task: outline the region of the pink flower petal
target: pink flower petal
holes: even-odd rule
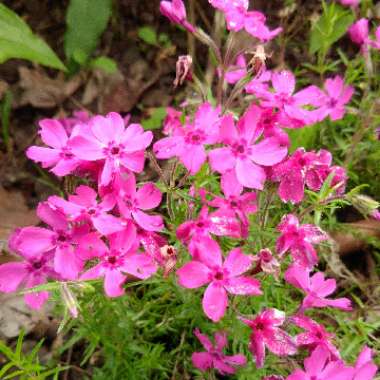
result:
[[[152,209],[156,207],[161,203],[162,195],[161,191],[152,183],[148,183],[144,185],[137,191],[136,196],[136,198],[138,202],[138,207],[142,209],[143,210],[147,210]]]
[[[183,266],[177,271],[178,281],[181,286],[192,289],[194,288],[198,288],[210,282],[211,271],[207,266],[200,262],[195,261],[191,261]]]
[[[189,145],[181,152],[180,157],[181,161],[188,170],[193,175],[197,173],[205,162],[207,158],[207,156],[203,145]]]
[[[40,129],[39,133],[43,142],[47,145],[58,149],[63,147],[66,145],[68,138],[66,131],[62,125],[58,120],[52,119],[44,119],[39,122]]]
[[[105,158],[105,154],[103,151],[103,147],[98,143],[94,140],[86,138],[82,136],[76,136],[70,140],[69,145],[73,153],[80,159],[87,161],[99,160]]]
[[[149,255],[145,254],[134,254],[126,256],[124,264],[121,267],[122,270],[129,274],[141,279],[146,279],[152,276],[157,270],[157,266]]]
[[[251,152],[250,157],[256,164],[267,166],[271,166],[280,162],[286,157],[287,153],[287,148],[279,145],[278,139],[274,138],[266,138],[259,143],[251,146]]]
[[[206,371],[211,368],[213,363],[213,359],[212,355],[207,352],[196,352],[192,354],[192,362],[194,366],[202,371]]]
[[[28,148],[26,152],[26,156],[33,161],[42,163],[43,168],[44,167],[49,167],[55,165],[60,159],[60,152],[59,150],[36,146],[32,146]]]
[[[220,173],[224,173],[228,170],[233,168],[235,165],[236,160],[231,151],[229,147],[224,147],[222,148],[217,148],[210,151],[208,155],[211,167],[214,171],[216,171]]]
[[[129,153],[125,153],[121,159],[120,161],[124,167],[136,173],[140,173],[143,171],[144,167],[145,159],[145,155],[144,151],[139,151],[137,152]]]
[[[27,264],[20,262],[11,262],[0,265],[0,292],[4,292],[7,293],[16,291],[20,284],[25,280],[28,275]]]
[[[202,302],[204,312],[213,322],[217,322],[224,316],[228,303],[228,299],[227,294],[224,288],[218,284],[212,282],[207,288],[204,294]]]
[[[139,210],[132,212],[133,217],[136,222],[139,226],[147,231],[160,231],[164,228],[163,219],[161,216],[157,215],[149,215]]]
[[[263,293],[260,289],[260,283],[258,280],[248,277],[240,276],[242,277],[236,277],[228,279],[227,283],[225,285],[226,290],[230,293],[237,295],[260,295]]]
[[[252,264],[253,260],[252,256],[246,255],[242,252],[240,248],[236,248],[231,250],[226,259],[223,266],[226,270],[227,269],[231,277],[237,276],[244,273],[249,270]]]
[[[124,290],[122,286],[126,279],[126,275],[125,277],[118,269],[108,269],[105,273],[104,284],[104,288],[105,292],[108,297],[118,297],[124,294]]]
[[[238,159],[236,163],[236,173],[239,183],[246,187],[261,190],[263,189],[265,180],[266,180],[266,175],[264,169],[247,159],[244,160]]]
[[[52,231],[44,228],[36,227],[25,227],[20,230],[18,237],[17,249],[22,253],[24,257],[33,258],[37,256],[54,248],[55,244],[55,238],[56,234]]]

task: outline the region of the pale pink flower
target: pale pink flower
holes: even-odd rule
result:
[[[39,122],[40,129],[39,130],[39,134],[42,140],[49,147],[32,146],[27,149],[26,154],[28,158],[36,162],[40,162],[44,168],[52,168],[49,170],[58,176],[65,176],[71,173],[80,165],[81,161],[76,157],[74,155],[68,143],[69,141],[69,136],[62,123],[54,119],[44,119]]]
[[[309,271],[297,265],[291,265],[285,273],[285,280],[297,288],[305,292],[306,296],[302,303],[301,311],[311,308],[323,308],[327,306],[348,311],[352,309],[350,300],[346,298],[330,299],[326,297],[333,293],[336,289],[336,281],[333,279],[325,279],[323,272],[318,272],[311,276]]]
[[[133,278],[146,279],[153,275],[157,270],[157,266],[149,255],[145,253],[138,253],[137,250],[139,243],[136,237],[136,230],[133,224],[129,224],[129,228],[109,236],[109,247],[102,241],[95,247],[96,253],[99,258],[99,262],[93,267],[89,269],[80,276],[80,280],[90,280],[104,277],[104,289],[107,296],[112,297],[117,297],[124,294],[124,290],[122,286],[126,280],[128,275]]]
[[[340,358],[340,354],[336,347],[332,343],[332,339],[334,338],[334,334],[327,332],[325,328],[321,325],[316,322],[312,319],[304,315],[296,315],[291,318],[292,322],[299,327],[306,330],[295,337],[295,341],[298,346],[306,346],[312,350],[318,346],[322,346],[330,353],[332,358],[338,359]]]
[[[317,253],[313,245],[328,239],[328,236],[317,226],[309,224],[299,224],[297,217],[291,214],[283,216],[281,223],[276,228],[281,232],[281,236],[277,239],[276,246],[277,253],[282,257],[283,257],[285,253],[289,251],[295,263],[305,268],[312,268],[318,261]]]
[[[115,194],[119,211],[124,218],[128,220],[132,219],[142,228],[148,231],[161,231],[164,227],[162,215],[151,215],[146,213],[145,211],[155,208],[161,203],[162,195],[161,191],[152,183],[147,183],[137,190],[136,185],[136,179],[133,173],[130,173],[119,178],[115,184]]]
[[[261,249],[258,253],[258,254],[253,257],[253,261],[257,263],[257,271],[261,271],[265,273],[274,275],[277,279],[280,272],[280,263],[274,256],[270,249],[266,248],[265,249]]]
[[[207,206],[203,206],[197,219],[193,220],[189,220],[181,224],[177,229],[177,237],[184,242],[190,242],[195,236],[196,238],[203,237],[210,237],[210,233],[219,236],[228,236],[234,238],[240,238],[242,235],[241,227],[233,211],[224,209],[210,213]]]
[[[182,0],[173,0],[169,1],[160,1],[160,12],[171,21],[176,24],[178,24],[182,26],[190,32],[193,33],[195,32],[195,27],[188,22],[187,19],[186,9],[184,4]]]
[[[99,181],[100,186],[106,186],[118,175],[125,171],[131,171],[139,173],[143,170],[145,158],[144,157],[144,151],[150,144],[154,136],[151,131],[145,132],[141,125],[137,124],[130,124],[126,129],[124,121],[119,114],[112,112],[105,117],[101,116],[96,116],[90,120],[88,131],[84,130],[81,134],[74,137],[70,140],[70,147],[75,156],[84,161],[96,161],[101,160],[104,164]]]
[[[9,242],[9,246],[10,250],[17,253],[23,260],[15,262],[10,262],[0,265],[0,292],[9,293],[14,292],[21,288],[29,289],[46,283],[49,278],[56,280],[61,277],[53,270],[53,253],[37,249],[29,250],[19,250],[18,247],[20,228],[11,235]],[[48,291],[39,291],[25,294],[24,299],[26,304],[33,309],[40,309],[48,299],[49,295]]]
[[[287,148],[280,146],[277,139],[273,138],[265,138],[256,144],[263,131],[258,125],[261,114],[261,109],[253,104],[247,111],[240,120],[236,128],[232,115],[225,116],[222,121],[220,134],[223,143],[228,146],[214,149],[209,153],[209,158],[212,169],[224,175],[230,170],[234,172],[236,177],[235,181],[246,187],[256,189],[262,190],[266,179],[266,173],[262,166],[269,167],[279,162],[287,155]]]
[[[273,308],[271,309],[267,309],[262,312],[253,320],[244,318],[240,318],[243,322],[251,328],[252,332],[250,338],[249,349],[251,352],[255,361],[257,368],[261,368],[264,366],[265,356],[265,347],[271,352],[278,356],[286,356],[295,354],[298,351],[292,337],[278,326],[282,326],[285,321],[285,312]]]
[[[53,207],[61,211],[68,217],[70,221],[77,222],[89,221],[93,226],[97,230],[103,235],[108,235],[120,231],[124,228],[121,219],[109,214],[115,207],[115,199],[110,195],[106,195],[99,203],[97,200],[97,192],[88,186],[80,185],[75,190],[75,195],[69,195],[68,200],[57,196],[52,196],[48,198],[48,203]]]
[[[172,136],[164,138],[156,142],[153,148],[156,156],[160,159],[167,159],[173,157],[178,157],[185,167],[189,170],[190,174],[196,174],[207,159],[207,154],[205,149],[205,145],[213,144],[217,143],[219,138],[220,112],[219,108],[214,109],[209,103],[203,103],[198,109],[193,123],[188,122],[181,128],[176,128],[176,133]]]
[[[204,372],[214,367],[221,375],[234,374],[236,371],[236,367],[246,365],[246,358],[244,355],[240,354],[228,356],[223,353],[223,349],[227,344],[227,337],[225,332],[217,332],[214,336],[215,344],[213,344],[207,336],[201,333],[199,329],[195,329],[194,333],[197,337],[207,352],[196,352],[192,354],[192,361],[194,366]]]
[[[373,380],[376,375],[378,369],[374,362],[372,358],[373,354],[374,354],[372,350],[366,346],[362,350],[358,357],[354,367],[354,376],[352,380]]]
[[[209,238],[198,239],[198,242],[192,246],[192,254],[194,259],[180,268],[177,272],[179,284],[186,288],[194,289],[209,284],[204,294],[202,303],[204,312],[212,321],[217,322],[224,316],[228,303],[228,298],[227,293],[238,295],[258,295],[262,294],[259,281],[250,277],[241,275],[248,271],[252,263],[252,257],[242,253],[240,249],[237,248],[230,251],[223,264],[223,257],[220,248],[216,242]]]

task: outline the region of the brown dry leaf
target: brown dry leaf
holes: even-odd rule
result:
[[[84,81],[81,75],[77,75],[66,81],[62,73],[61,73],[54,79],[48,77],[45,73],[40,70],[34,69],[29,69],[25,67],[20,67],[19,70],[20,80],[18,85],[21,90],[20,98],[16,100],[16,107],[30,104],[35,107],[40,108],[52,108],[62,103],[67,98],[76,92]]]
[[[16,228],[38,223],[38,219],[34,210],[30,210],[26,205],[24,197],[21,192],[15,191],[9,192],[0,187],[0,251],[6,247],[10,233]]]

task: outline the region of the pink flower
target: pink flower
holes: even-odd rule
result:
[[[146,183],[140,188],[136,190],[136,179],[132,172],[120,178],[117,182],[116,196],[118,208],[123,217],[128,220],[132,219],[142,228],[147,231],[160,231],[164,228],[163,219],[160,215],[151,215],[146,213],[145,211],[155,208],[161,203],[162,194],[158,188],[152,183]]]
[[[221,129],[221,138],[226,147],[217,148],[210,151],[209,158],[212,169],[224,175],[231,169],[236,177],[235,181],[246,187],[262,190],[266,179],[266,174],[263,166],[271,166],[281,161],[287,155],[287,148],[280,146],[277,139],[271,138],[266,138],[255,144],[262,133],[262,129],[257,127],[261,114],[260,108],[255,105],[251,106],[240,120],[236,128],[232,116],[228,115],[223,118]]]
[[[10,293],[15,291],[22,287],[29,289],[45,283],[49,278],[54,279],[59,279],[59,275],[53,270],[53,254],[50,252],[44,252],[40,250],[18,250],[19,235],[22,229],[14,231],[9,240],[9,245],[10,249],[20,255],[23,261],[11,262],[0,265],[0,292]],[[26,304],[33,309],[40,309],[47,300],[49,296],[48,291],[39,291],[25,294],[24,299]]]
[[[261,106],[268,108],[278,108],[280,112],[279,115],[281,123],[289,128],[299,128],[317,121],[315,115],[312,110],[306,109],[305,106],[318,106],[320,97],[324,94],[322,92],[317,86],[309,86],[295,93],[294,94],[296,84],[294,74],[289,71],[283,71],[279,72],[273,72],[271,76],[272,85],[274,89],[274,92],[268,91],[262,91],[258,94],[261,99]]]
[[[63,212],[68,217],[70,221],[78,222],[89,221],[93,226],[97,230],[103,235],[108,235],[122,230],[124,228],[121,219],[107,213],[114,209],[115,201],[113,197],[107,194],[100,203],[97,200],[97,193],[91,188],[84,185],[80,185],[75,190],[75,195],[70,195],[68,201],[58,196],[52,196],[48,198],[48,201],[51,206]]]
[[[342,361],[329,361],[330,354],[323,346],[318,346],[312,353],[310,357],[306,358],[304,362],[305,371],[298,369],[288,376],[286,380],[316,380],[314,379],[323,380],[351,380],[353,371],[352,368],[346,367]]]
[[[244,188],[233,179],[230,178],[231,175],[234,176],[231,171],[225,174],[222,178],[221,185],[225,198],[221,197],[216,197],[211,201],[207,203],[211,206],[217,208],[221,211],[223,210],[232,211],[239,218],[242,223],[242,230],[243,236],[247,236],[249,223],[249,215],[255,213],[257,210],[257,195],[253,192],[241,194]]]
[[[305,292],[306,296],[303,301],[301,311],[311,308],[323,308],[327,306],[348,311],[352,309],[350,300],[346,298],[331,299],[325,298],[334,292],[336,288],[336,281],[333,279],[329,279],[325,280],[323,272],[318,272],[311,276],[309,271],[296,265],[292,265],[285,273],[285,280],[289,283]]]
[[[257,263],[257,270],[265,273],[274,275],[277,279],[280,271],[280,264],[278,260],[274,257],[270,249],[266,248],[259,251],[257,255],[253,257],[253,261]]]
[[[228,303],[227,292],[236,295],[258,295],[262,294],[259,281],[250,277],[242,276],[250,267],[252,262],[252,258],[242,253],[239,248],[231,250],[223,264],[223,258],[222,253],[217,243],[213,240],[209,238],[204,238],[199,240],[192,247],[193,260],[182,267],[177,272],[180,285],[186,288],[194,289],[209,284],[204,294],[202,303],[204,312],[212,321],[217,322],[224,316]]]
[[[339,168],[331,165],[332,159],[330,152],[323,150],[317,152],[307,152],[302,148],[298,148],[291,157],[272,168],[272,179],[280,182],[278,193],[282,201],[295,204],[299,203],[303,200],[305,187],[306,186],[313,191],[319,191],[330,173],[334,171],[336,174],[332,181],[331,186],[334,186],[342,182],[341,186],[335,189],[337,193],[341,193],[345,186],[345,173],[343,168]]]
[[[324,96],[320,96],[318,99],[320,106],[315,112],[318,116],[319,120],[323,120],[325,117],[330,116],[331,121],[334,121],[342,119],[346,111],[344,106],[349,102],[352,97],[355,89],[351,86],[345,86],[342,76],[335,76],[334,78],[330,78],[325,81],[324,86],[326,93]]]
[[[207,154],[205,149],[205,145],[212,144],[218,142],[219,136],[219,128],[220,120],[219,116],[220,110],[219,108],[214,109],[209,103],[203,103],[198,109],[193,123],[187,122],[182,129],[178,128],[173,136],[167,137],[160,140],[155,143],[153,149],[158,159],[165,159],[173,157],[177,157],[190,172],[190,174],[196,174],[207,159]]]
[[[160,1],[160,12],[171,21],[176,24],[182,25],[186,29],[192,33],[196,32],[194,26],[189,23],[186,19],[187,18],[186,9],[184,4],[182,0],[174,0],[170,1]]]
[[[249,34],[263,42],[266,42],[274,38],[282,32],[282,28],[279,27],[271,31],[266,24],[266,18],[261,12],[255,11],[250,11],[246,13],[245,22],[245,29]]]
[[[244,55],[242,54],[238,56],[236,61],[236,65],[230,67],[227,71],[225,75],[225,80],[230,84],[234,84],[247,75],[246,61]]]
[[[294,261],[299,265],[305,268],[312,268],[318,261],[318,257],[313,245],[321,242],[327,239],[328,237],[319,227],[309,224],[300,225],[297,217],[291,214],[283,216],[281,223],[277,227],[281,234],[276,243],[276,249],[281,258],[286,252],[290,251]]]
[[[361,0],[339,0],[340,3],[345,6],[357,7],[359,5],[360,1]]]
[[[171,107],[167,107],[166,111],[167,115],[164,121],[164,125],[163,132],[166,135],[172,135],[176,130],[181,128],[182,124],[180,119],[182,115],[182,112],[178,111],[175,109]]]
[[[295,341],[298,346],[308,346],[309,349],[313,349],[318,346],[322,346],[330,353],[332,358],[339,359],[340,357],[339,351],[337,349],[332,343],[331,341],[334,337],[334,335],[326,331],[324,327],[316,322],[310,318],[303,315],[297,315],[292,318],[292,322],[299,327],[303,328],[305,331],[299,334],[295,337]]]
[[[353,380],[373,380],[377,372],[377,367],[373,361],[372,357],[374,352],[366,346],[365,346],[359,355],[355,364],[354,369],[354,375]]]
[[[193,332],[197,337],[207,352],[196,352],[192,354],[192,361],[194,366],[204,372],[214,367],[221,375],[234,374],[237,366],[246,366],[246,358],[244,355],[240,354],[229,356],[223,354],[223,350],[227,343],[227,335],[223,332],[218,332],[214,334],[215,344],[214,346],[209,338],[197,329]]]
[[[38,130],[42,140],[49,148],[46,147],[32,146],[27,149],[26,154],[28,158],[36,162],[41,162],[43,168],[52,168],[51,172],[58,176],[65,176],[73,172],[77,168],[81,161],[73,155],[72,151],[69,146],[69,137],[63,125],[58,120],[52,119],[44,119],[39,122],[40,129]]]
[[[363,54],[367,54],[368,52],[368,47],[370,43],[369,34],[369,20],[365,18],[361,18],[352,25],[350,27],[348,30],[349,35],[352,41],[360,46]]]
[[[276,309],[267,309],[262,312],[253,320],[243,318],[239,318],[252,329],[249,346],[251,352],[256,363],[257,368],[262,368],[265,360],[265,348],[267,347],[269,351],[279,356],[284,356],[296,354],[297,349],[292,337],[279,327],[285,322],[285,313]]]
[[[224,209],[211,213],[209,213],[207,205],[201,209],[198,219],[194,220],[189,220],[181,224],[177,229],[177,236],[181,241],[186,242],[195,238],[204,237],[210,237],[210,233],[218,236],[227,236],[235,238],[241,238],[241,228],[240,224],[237,220],[233,211]]]
[[[287,133],[282,129],[278,112],[274,112],[274,109],[264,109],[261,116],[259,123],[259,127],[263,129],[263,133],[264,137],[269,138],[273,138],[277,139],[279,144],[282,146],[290,147],[290,139]]]
[[[87,161],[95,161],[102,160],[104,164],[100,177],[99,182],[101,186],[105,186],[109,184],[115,176],[119,174],[123,171],[131,171],[139,173],[143,170],[144,164],[144,151],[150,144],[154,136],[151,131],[145,132],[140,124],[132,124],[125,128],[125,123],[121,116],[117,113],[111,112],[106,117],[100,116],[96,116],[90,120],[88,130],[83,130],[81,134],[72,138],[70,145],[72,151],[79,159]]]
[[[124,290],[122,286],[126,280],[129,274],[132,278],[147,279],[156,272],[157,268],[151,257],[147,254],[137,252],[138,242],[136,238],[136,230],[132,223],[129,227],[123,231],[109,236],[109,247],[100,241],[95,248],[96,252],[99,257],[99,263],[82,274],[80,280],[90,280],[104,277],[104,289],[107,296],[112,297],[117,297],[124,294]]]

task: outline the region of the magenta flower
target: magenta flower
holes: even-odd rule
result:
[[[323,308],[327,306],[348,311],[352,309],[350,300],[346,298],[330,299],[326,297],[333,293],[336,288],[336,281],[333,279],[329,279],[325,280],[323,272],[318,272],[311,276],[309,271],[297,265],[292,265],[285,273],[285,280],[292,285],[299,289],[303,290],[306,294],[302,304],[301,311],[311,308]]]
[[[149,255],[144,253],[138,253],[137,250],[139,242],[136,238],[136,230],[132,223],[129,227],[123,231],[109,236],[109,248],[102,241],[95,247],[97,255],[99,256],[99,263],[82,274],[80,280],[90,280],[104,277],[104,289],[107,296],[112,297],[117,297],[124,294],[124,290],[122,286],[126,280],[128,275],[133,278],[146,279],[153,275],[157,271],[157,266]]]
[[[123,171],[131,171],[139,173],[143,170],[144,164],[144,151],[150,144],[154,136],[151,131],[144,132],[142,126],[138,124],[130,124],[126,129],[124,121],[119,114],[112,112],[105,117],[101,116],[96,116],[90,120],[88,131],[83,130],[81,134],[76,136],[71,139],[70,144],[71,149],[77,158],[87,161],[95,161],[102,160],[104,164],[100,177],[99,182],[101,186],[105,186],[109,184],[115,176],[119,174]]]
[[[318,263],[318,257],[313,245],[328,239],[328,236],[317,226],[309,224],[300,225],[297,217],[291,214],[283,216],[281,223],[276,228],[281,232],[281,236],[277,239],[276,246],[277,253],[282,257],[285,253],[289,251],[295,263],[305,268],[311,268]]]
[[[49,147],[32,146],[27,149],[26,154],[28,158],[36,162],[40,162],[44,168],[51,168],[51,172],[58,176],[65,176],[73,172],[81,162],[78,158],[74,156],[69,146],[69,137],[63,125],[58,120],[52,119],[44,119],[39,122],[40,129],[39,130],[39,134],[42,140]]]
[[[369,41],[369,20],[365,18],[361,18],[352,25],[350,27],[348,30],[349,35],[352,41],[360,46],[363,53],[367,53],[370,39]]]
[[[233,211],[224,209],[215,212],[209,213],[207,206],[203,206],[200,212],[197,220],[189,220],[181,224],[177,229],[177,237],[184,242],[188,242],[195,238],[206,237],[210,237],[210,233],[218,236],[228,236],[234,238],[240,238],[242,235],[240,223],[237,220]]]
[[[328,116],[330,116],[331,121],[334,121],[342,119],[346,111],[344,106],[350,101],[352,97],[355,89],[351,86],[346,86],[342,77],[340,76],[335,76],[334,78],[330,78],[325,81],[324,86],[326,94],[319,97],[317,101],[320,106],[315,112],[319,120],[322,120]]]
[[[271,138],[267,138],[255,144],[262,133],[262,129],[257,127],[261,114],[260,108],[254,105],[252,105],[240,120],[236,128],[233,119],[231,115],[224,117],[221,126],[221,138],[226,147],[217,148],[210,151],[209,158],[212,169],[224,175],[232,169],[236,176],[236,181],[245,187],[262,190],[266,179],[266,174],[263,166],[271,166],[281,161],[287,155],[287,148],[280,146],[277,139]]]
[[[294,204],[300,203],[304,197],[305,186],[314,191],[319,191],[327,178],[331,172],[335,171],[335,176],[332,181],[331,186],[342,184],[335,189],[337,193],[344,192],[346,176],[343,168],[339,168],[331,165],[332,159],[331,153],[325,150],[317,152],[307,152],[302,148],[298,148],[288,159],[280,163],[272,168],[272,179],[280,182],[278,193],[282,201],[286,202],[290,202]]]
[[[310,357],[306,358],[304,362],[305,371],[298,369],[288,376],[286,380],[351,380],[353,372],[352,368],[346,367],[342,361],[329,361],[330,353],[326,349],[319,345],[312,353]]]
[[[192,33],[196,32],[194,26],[190,24],[187,20],[186,8],[182,0],[174,0],[170,1],[160,1],[160,12],[171,21],[176,24],[178,24],[182,26],[190,32]]]
[[[48,279],[59,279],[59,275],[53,270],[53,254],[50,252],[43,252],[40,250],[19,250],[18,247],[20,230],[15,231],[11,236],[9,240],[9,246],[10,250],[16,252],[24,261],[11,262],[0,265],[0,292],[9,293],[14,292],[20,288],[24,288],[29,289],[46,283]],[[40,291],[25,294],[24,299],[26,304],[33,309],[40,309],[48,299],[49,295],[48,291]]]
[[[268,108],[275,108],[279,109],[279,116],[281,124],[289,128],[299,128],[317,121],[316,116],[313,111],[306,108],[311,106],[315,107],[319,105],[319,99],[323,96],[323,92],[316,86],[309,86],[295,93],[294,94],[296,84],[295,77],[291,71],[282,71],[280,72],[272,72],[271,79],[274,92],[268,91],[262,91],[258,94],[261,99],[261,106]]]
[[[230,170],[222,177],[221,186],[223,192],[226,198],[216,196],[214,199],[207,203],[211,206],[219,209],[220,211],[225,210],[234,212],[235,214],[240,220],[242,224],[242,232],[243,236],[247,236],[249,223],[249,215],[255,213],[257,210],[257,197],[254,192],[250,192],[242,194],[243,188],[242,186],[229,177],[234,174]]]
[[[223,258],[222,253],[217,243],[213,240],[209,238],[198,239],[198,242],[191,247],[192,250],[193,260],[180,268],[177,272],[179,283],[182,287],[193,289],[209,284],[204,294],[202,303],[204,312],[212,321],[217,322],[224,316],[228,303],[227,292],[236,295],[258,295],[262,294],[259,281],[249,277],[241,275],[250,269],[252,258],[242,253],[239,248],[231,250],[223,264]]]
[[[334,337],[334,335],[326,331],[324,327],[316,322],[312,319],[303,315],[297,315],[292,318],[292,322],[299,327],[305,330],[304,332],[299,334],[295,337],[295,341],[298,346],[306,346],[310,349],[314,349],[318,346],[322,346],[330,353],[332,358],[336,359],[340,359],[340,354],[336,347],[331,342]]]
[[[193,123],[188,122],[181,128],[176,128],[176,133],[172,136],[164,138],[156,142],[153,148],[158,159],[165,159],[173,157],[178,157],[191,174],[196,174],[207,159],[207,154],[205,149],[205,145],[212,144],[218,142],[219,136],[219,130],[220,120],[219,116],[220,110],[219,108],[214,109],[209,103],[203,103],[198,109]]]
[[[234,374],[237,366],[246,366],[246,358],[244,355],[240,354],[229,356],[223,354],[223,350],[227,343],[227,337],[225,332],[218,332],[214,334],[215,345],[213,345],[209,338],[205,335],[201,333],[199,329],[195,329],[194,333],[197,337],[207,352],[196,352],[192,354],[192,362],[195,367],[204,372],[214,367],[221,375]]]
[[[53,207],[61,211],[68,217],[70,221],[77,222],[89,221],[97,231],[98,230],[103,235],[108,235],[120,231],[124,228],[121,219],[109,214],[115,207],[115,201],[113,197],[109,195],[104,196],[101,202],[97,202],[97,193],[91,188],[85,185],[81,185],[75,189],[75,195],[70,195],[68,201],[58,196],[52,196],[48,198],[48,203]]]
[[[227,71],[225,75],[225,79],[229,84],[233,84],[237,83],[240,79],[244,78],[247,74],[247,66],[245,58],[243,54],[242,54],[237,57],[236,64],[230,67]]]
[[[373,361],[372,357],[374,352],[366,346],[365,346],[359,355],[355,364],[354,369],[354,375],[353,380],[373,380],[377,372],[377,367]]]
[[[265,360],[265,348],[267,347],[269,351],[279,356],[286,356],[295,354],[298,351],[292,337],[279,327],[285,322],[285,313],[276,309],[267,309],[262,312],[253,320],[243,318],[239,318],[253,330],[250,337],[249,349],[251,352],[255,361],[257,368],[262,368]]]
[[[266,248],[267,249],[261,249],[258,253],[258,254],[253,257],[253,261],[257,263],[257,266],[255,271],[261,271],[265,273],[274,275],[274,277],[278,279],[278,276],[280,272],[280,264],[279,262],[274,256],[270,249]]]
[[[360,1],[361,0],[339,0],[340,3],[345,6],[356,7],[359,5]]]
[[[180,119],[182,115],[182,112],[178,111],[175,109],[171,107],[167,107],[166,111],[167,115],[164,121],[163,133],[166,135],[170,135],[175,134],[176,131],[182,127],[182,124]]]
[[[117,186],[116,194],[117,204],[120,212],[123,217],[128,220],[133,220],[142,228],[147,231],[160,231],[164,228],[163,219],[160,215],[149,215],[144,211],[156,208],[161,203],[162,195],[159,189],[152,183],[146,183],[140,188],[136,190],[136,179],[132,172],[117,181],[116,188]]]

